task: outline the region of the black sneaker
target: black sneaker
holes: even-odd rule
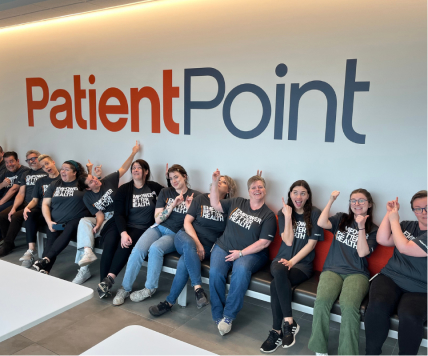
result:
[[[169,311],[171,311],[172,305],[171,307],[167,301],[163,301],[165,302],[161,302],[156,306],[151,306],[149,309],[150,314],[153,316],[157,317],[162,315]]]
[[[114,279],[109,276],[107,276],[99,283],[97,287],[97,291],[99,295],[100,299],[103,298],[105,298],[111,295],[110,290],[111,289],[113,284],[114,284]]]
[[[279,335],[276,331],[272,330],[271,330],[268,337],[261,346],[260,351],[267,353],[271,353],[275,351],[282,343],[282,338],[283,336],[282,331]]]
[[[198,288],[195,292],[195,297],[198,310],[199,309],[209,304],[209,302],[207,296],[204,291],[203,288]]]
[[[287,348],[293,346],[295,343],[295,336],[298,332],[300,328],[298,324],[297,324],[295,320],[293,320],[293,324],[291,326],[288,322],[284,322],[283,329],[282,348]]]
[[[38,260],[33,264],[32,269],[38,272],[39,272],[43,273],[48,274],[46,270],[49,264],[48,260],[44,258]]]

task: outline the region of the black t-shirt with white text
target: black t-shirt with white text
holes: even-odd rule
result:
[[[43,199],[46,191],[49,186],[51,183],[60,179],[61,179],[59,174],[56,178],[51,178],[48,176],[43,177],[37,180],[34,187],[32,194],[32,198],[34,198],[38,199],[38,203],[37,207],[41,208]]]
[[[294,236],[292,246],[287,246],[283,240],[277,255],[273,261],[277,261],[283,258],[289,260],[295,256],[300,250],[306,246],[309,240],[324,241],[324,230],[316,224],[321,213],[321,211],[317,208],[312,206],[311,217],[311,221],[312,227],[310,236],[307,235],[306,224],[304,218],[304,214],[300,214],[293,212],[296,222],[296,226],[294,229]],[[309,277],[313,274],[313,261],[315,257],[315,248],[312,251],[296,264],[292,267],[298,269],[305,273]],[[278,222],[280,234],[284,233],[285,218],[281,208],[278,213]]]
[[[58,224],[66,223],[74,219],[85,217],[90,215],[83,201],[84,191],[79,191],[77,187],[77,178],[72,182],[64,182],[61,178],[51,183],[47,189],[44,198],[51,198],[51,219]]]
[[[216,242],[217,245],[227,252],[231,250],[242,250],[261,239],[273,241],[277,228],[277,224],[275,214],[265,204],[260,208],[256,210],[252,210],[250,204],[250,200],[239,197],[229,199],[225,199],[220,201],[223,211],[227,215],[227,219],[225,231]],[[267,248],[263,250],[267,255]]]
[[[386,265],[381,271],[381,273],[389,277],[401,288],[409,292],[427,293],[427,257],[415,257],[402,254],[395,246],[393,254]],[[400,225],[403,233],[408,240],[415,243],[425,252],[427,252],[427,230],[420,230],[418,221],[402,221]]]
[[[226,226],[226,214],[218,212],[211,206],[209,197],[207,192],[206,194],[201,194],[194,198],[187,214],[193,216],[195,219],[192,224],[199,240],[204,247],[210,248],[221,235],[224,231]]]
[[[86,206],[94,216],[98,211],[102,211],[104,213],[109,212],[113,212],[114,209],[113,202],[114,195],[118,189],[119,181],[120,177],[118,171],[108,175],[101,180],[102,184],[98,193],[96,193],[90,190],[86,190],[84,197],[84,202]]]
[[[186,198],[193,194],[193,198],[201,194],[200,192],[190,189],[188,189],[185,194],[183,194],[184,201],[173,209],[167,220],[161,223],[160,225],[165,227],[176,233],[183,227],[184,219],[187,213],[187,209],[185,203]],[[173,203],[175,199],[179,195],[173,187],[168,188],[163,188],[159,194],[159,198],[156,204],[156,208],[163,208],[165,209]]]
[[[358,231],[358,224],[353,220],[350,227],[346,226],[345,231],[339,231],[339,225],[344,213],[338,213],[328,219],[332,223],[332,227],[329,231],[333,233],[334,237],[324,264],[323,271],[331,271],[340,274],[363,274],[370,278],[367,258],[374,250],[377,246],[376,237],[378,226],[373,224],[370,232],[366,233],[366,238],[370,251],[369,255],[360,258],[357,251]]]
[[[33,192],[35,185],[36,182],[40,179],[49,175],[41,168],[35,171],[31,169],[30,169],[22,174],[18,179],[17,184],[21,186],[25,186],[25,196],[24,200],[27,204],[28,203],[32,200]]]
[[[4,188],[0,190],[0,196],[3,197],[9,190],[14,184],[18,184],[18,182],[22,174],[23,174],[30,170],[30,168],[26,167],[22,166],[15,172],[10,172],[10,171],[6,169],[3,173],[3,174],[0,178],[0,183],[4,181],[5,177],[10,179],[10,184]]]
[[[133,197],[132,206],[129,211],[127,226],[133,227],[145,230],[155,223],[154,217],[154,213],[156,204],[158,197],[156,192],[152,190],[145,184],[142,188],[133,187]]]

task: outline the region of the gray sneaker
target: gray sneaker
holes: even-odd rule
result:
[[[73,283],[81,285],[82,284],[91,277],[91,274],[89,270],[88,266],[84,267],[81,267],[78,271],[78,273],[71,283]]]
[[[223,319],[217,324],[220,335],[222,335],[222,336],[230,332],[232,327],[232,321],[231,319],[227,317],[223,317]]]
[[[137,291],[133,292],[130,296],[130,299],[134,302],[140,302],[150,297],[155,293],[157,289],[156,288],[152,289],[144,288],[144,289]]]
[[[24,253],[24,255],[18,260],[21,261],[22,261],[22,266],[26,268],[29,268],[34,264],[35,260],[35,256],[37,255],[37,251],[29,249]]]
[[[113,305],[117,306],[123,304],[126,298],[129,297],[130,294],[131,293],[124,290],[122,286],[117,292],[117,293],[113,300]]]
[[[97,260],[97,256],[94,254],[92,250],[89,250],[85,249],[85,252],[82,258],[78,263],[79,266],[82,267],[86,266]]]

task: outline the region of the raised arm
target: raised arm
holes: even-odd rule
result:
[[[376,239],[378,243],[384,246],[394,246],[394,241],[392,235],[391,225],[389,219],[389,215],[392,210],[394,206],[396,203],[399,209],[398,196],[395,201],[388,201],[386,206],[387,210],[387,212],[384,217],[381,223],[377,232]]]
[[[284,242],[287,246],[292,246],[294,238],[294,234],[292,220],[292,208],[286,204],[284,198],[282,198],[282,203],[283,205],[282,212],[284,215],[284,230],[281,235],[281,237]]]
[[[118,169],[119,174],[120,179],[126,172],[130,167],[136,154],[137,154],[140,148],[140,144],[136,140],[136,145],[132,148],[132,152],[131,154],[119,169],[119,171]]]
[[[217,168],[216,170],[212,176],[212,183],[210,193],[210,203],[213,208],[217,211],[223,213],[223,209],[220,203],[218,187],[218,182],[220,178],[220,172]]]
[[[339,195],[341,193],[338,191],[333,191],[326,206],[322,212],[318,220],[317,224],[324,229],[331,229],[332,225],[329,219],[330,210],[332,205]]]
[[[369,215],[364,216],[358,215],[355,219],[356,222],[358,226],[358,230],[357,251],[358,254],[361,258],[366,256],[370,254],[370,249],[366,238],[366,234],[365,227],[365,223]]]
[[[155,223],[160,224],[167,220],[175,207],[183,202],[184,200],[183,194],[181,193],[180,195],[176,197],[172,204],[168,205],[167,208],[156,208],[155,211]]]
[[[394,207],[389,214],[389,218],[391,226],[392,231],[392,235],[394,243],[400,253],[410,256],[417,257],[427,257],[427,253],[414,242],[407,239],[403,233],[400,226],[399,219],[398,208],[394,203]]]

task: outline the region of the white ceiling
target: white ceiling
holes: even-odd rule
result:
[[[130,4],[143,1],[135,0],[0,0],[0,28],[12,26],[42,20],[85,12],[117,6]]]

